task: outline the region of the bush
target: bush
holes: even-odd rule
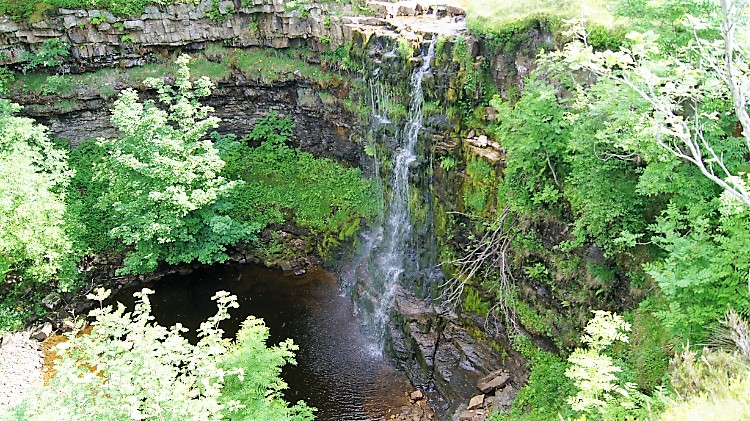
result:
[[[152,291],[145,289],[135,295],[137,299],[134,311],[126,313],[123,305],[118,303],[116,310],[109,306],[91,311],[95,321],[90,333],[72,332],[57,348],[59,358],[54,365],[55,373],[47,386],[40,386],[15,409],[16,418],[23,419],[108,420],[113,419],[171,419],[204,420],[232,417],[240,411],[249,411],[260,419],[287,419],[312,420],[311,408],[302,403],[290,408],[281,398],[280,393],[286,386],[279,377],[283,364],[293,361],[293,351],[298,348],[289,340],[267,348],[268,330],[261,320],[250,317],[244,322],[236,340],[231,343],[222,337],[223,332],[218,326],[221,321],[229,318],[228,309],[238,307],[236,296],[220,291],[213,297],[219,307],[216,315],[203,322],[198,330],[199,341],[193,345],[182,335],[187,329],[178,324],[169,328],[154,323],[148,296]],[[101,302],[110,294],[98,288],[97,293],[88,296]],[[234,382],[226,395],[224,387],[228,381]]]

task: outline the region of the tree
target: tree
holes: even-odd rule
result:
[[[182,335],[187,329],[178,324],[169,328],[154,323],[148,296],[154,291],[144,289],[134,295],[138,298],[133,312],[126,312],[124,305],[101,307],[90,312],[95,321],[91,333],[70,332],[67,341],[57,346],[59,358],[54,365],[55,373],[47,386],[40,386],[15,409],[16,419],[62,419],[71,420],[154,419],[214,420],[234,417],[241,411],[250,408],[257,417],[244,419],[287,420],[312,420],[312,410],[302,402],[290,408],[279,394],[287,385],[279,378],[284,363],[294,363],[292,352],[298,348],[289,340],[267,348],[268,330],[261,320],[250,317],[243,324],[234,342],[224,339],[218,323],[229,318],[229,309],[238,307],[236,296],[221,290],[214,295],[218,309],[216,314],[201,324],[198,330],[199,341],[193,345]],[[88,298],[102,302],[110,292],[99,289]]]
[[[610,51],[596,52],[586,41],[585,32],[577,29],[581,41],[568,44],[564,50],[554,55],[576,69],[586,69],[601,77],[611,79],[634,91],[651,105],[649,116],[659,146],[672,155],[697,167],[703,175],[723,189],[727,203],[736,200],[746,207],[750,206],[750,191],[747,174],[726,156],[736,147],[733,130],[722,133],[716,130],[717,123],[726,118],[723,111],[730,111],[738,123],[745,146],[744,154],[750,152],[750,117],[747,110],[750,93],[750,76],[748,64],[750,37],[747,0],[719,0],[720,9],[706,19],[686,15],[686,23],[693,35],[692,41],[673,54],[667,54],[659,49],[656,35],[651,31],[640,33],[634,32],[628,35],[632,45],[617,52]]]
[[[183,55],[176,61],[179,68],[174,88],[156,79],[148,79],[145,85],[157,89],[159,102],[167,109],[158,108],[154,101],[139,102],[137,93],[132,88],[122,92],[115,103],[111,119],[123,136],[119,139],[100,139],[99,143],[107,150],[97,178],[109,181],[109,189],[99,204],[105,209],[111,209],[119,223],[109,234],[132,248],[125,260],[124,273],[140,273],[155,270],[160,260],[173,264],[197,260],[204,264],[227,260],[226,247],[248,237],[251,232],[249,228],[234,221],[224,213],[229,205],[223,198],[241,181],[228,181],[220,175],[224,163],[206,134],[208,130],[217,126],[219,119],[210,115],[214,109],[199,104],[198,99],[210,95],[212,84],[206,77],[190,82],[189,56]]]
[[[0,100],[0,280],[8,273],[13,274],[16,281],[44,282],[71,279],[76,265],[71,259],[72,246],[68,236],[65,220],[64,189],[73,174],[66,165],[66,154],[52,145],[43,126],[37,125],[31,119],[18,117],[13,115],[20,107],[5,100]],[[68,289],[69,283],[63,282],[57,285],[62,289]]]

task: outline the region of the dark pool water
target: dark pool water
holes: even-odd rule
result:
[[[282,377],[290,385],[284,396],[291,402],[302,400],[319,409],[316,416],[320,420],[386,420],[408,402],[404,394],[412,388],[406,377],[386,362],[369,336],[354,317],[351,299],[341,294],[334,275],[321,269],[313,270],[302,276],[298,276],[257,266],[243,265],[224,265],[200,269],[186,275],[171,275],[154,282],[118,292],[115,299],[126,304],[132,304],[132,292],[148,287],[157,291],[151,298],[154,316],[161,325],[171,325],[179,321],[194,332],[199,323],[216,312],[215,303],[209,299],[216,291],[225,290],[237,295],[240,307],[231,311],[233,318],[220,325],[230,335],[235,335],[241,321],[250,315],[263,318],[270,329],[270,343],[274,344],[291,337],[300,348],[296,354],[297,366],[285,366]]]

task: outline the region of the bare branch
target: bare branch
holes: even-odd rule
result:
[[[450,308],[455,309],[460,303],[463,294],[467,286],[476,281],[496,276],[498,281],[498,301],[491,309],[487,322],[495,321],[502,316],[506,325],[518,329],[514,309],[510,302],[512,298],[512,276],[507,256],[510,245],[515,233],[513,229],[508,229],[508,219],[510,215],[510,209],[507,205],[497,222],[495,228],[486,232],[476,244],[472,245],[462,257],[450,262],[458,268],[455,276],[449,279],[441,285],[443,303]]]

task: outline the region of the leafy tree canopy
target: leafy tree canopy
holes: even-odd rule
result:
[[[35,124],[31,119],[14,116],[19,107],[3,100],[0,104],[0,276],[4,277],[10,271],[18,281],[46,282],[61,279],[68,281],[73,278],[75,265],[71,260],[71,244],[64,219],[65,208],[63,192],[73,173],[67,168],[65,152],[54,147],[48,138],[45,127]],[[59,287],[66,289],[69,285],[64,281]]]
[[[181,56],[177,61],[179,68],[175,86],[165,86],[161,80],[149,79],[146,85],[158,89],[158,100],[166,109],[159,108],[154,101],[139,102],[137,93],[130,89],[122,92],[115,103],[112,120],[123,136],[119,139],[100,139],[99,144],[107,150],[99,169],[98,179],[108,181],[109,187],[99,205],[114,212],[117,223],[110,234],[132,248],[125,260],[124,273],[140,273],[154,270],[162,260],[172,264],[197,260],[205,264],[227,259],[226,247],[248,237],[252,230],[247,226],[238,223],[225,214],[229,206],[225,196],[241,182],[227,180],[220,175],[224,163],[211,141],[206,135],[208,130],[217,126],[219,119],[210,115],[214,109],[199,104],[198,99],[210,95],[212,84],[208,78],[201,78],[194,82],[190,82],[189,56]]]

